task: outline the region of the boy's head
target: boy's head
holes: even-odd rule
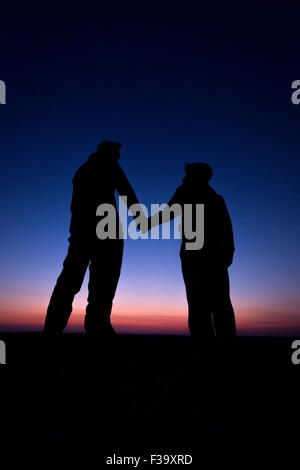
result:
[[[185,165],[185,180],[199,182],[201,184],[208,184],[208,183],[212,177],[213,173],[210,164],[197,162],[198,163],[189,163]]]

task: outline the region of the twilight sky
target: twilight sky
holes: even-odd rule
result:
[[[158,5],[154,2],[120,2],[95,12],[72,11],[72,17],[62,10],[60,16],[50,12],[32,15],[2,16],[0,20],[1,47],[5,54],[1,59],[0,77],[7,85],[7,105],[0,105],[1,179],[0,298],[0,330],[40,330],[50,295],[66,254],[73,175],[101,140],[107,139],[122,142],[121,163],[141,202],[146,204],[167,202],[184,176],[184,166],[186,162],[205,161],[213,166],[214,174],[211,184],[225,199],[232,218],[235,236],[236,256],[230,271],[232,301],[235,308],[239,334],[300,334],[299,251],[300,228],[299,217],[299,141],[300,107],[291,103],[291,83],[300,77],[297,17],[273,5],[271,10],[253,2],[251,10],[199,7],[199,1]],[[180,240],[126,240],[122,272],[113,310],[113,323],[119,332],[187,333],[187,308],[179,258]],[[82,330],[87,290],[86,281],[74,304],[69,330]]]

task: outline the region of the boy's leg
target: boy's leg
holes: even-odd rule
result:
[[[192,337],[201,339],[214,337],[214,332],[210,306],[210,287],[208,281],[206,260],[199,259],[199,257],[187,254],[182,256],[182,271],[185,284],[188,304],[188,321],[190,332]]]
[[[235,316],[230,297],[230,289],[228,271],[225,267],[216,267],[212,273],[213,293],[213,304],[212,308],[213,314],[214,325],[217,336],[224,338],[232,338],[236,336]]]

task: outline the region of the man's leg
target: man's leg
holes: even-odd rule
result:
[[[52,294],[47,311],[44,329],[43,332],[51,334],[56,334],[61,333],[66,326],[72,311],[72,305],[74,297],[79,291],[82,285],[85,273],[89,263],[89,254],[85,243],[79,241],[73,242],[71,238],[67,256],[66,257],[63,264],[63,269],[58,279]]]
[[[207,267],[205,262],[198,257],[190,254],[183,254],[181,258],[182,264],[182,271],[185,284],[188,304],[188,321],[190,332],[192,337],[202,339],[214,337],[214,332],[210,306],[210,298],[209,285],[207,281]]]
[[[234,311],[231,303],[228,270],[222,267],[215,267],[212,273],[213,297],[212,301],[213,303],[212,307],[214,324],[215,330],[218,337],[230,339],[236,336],[236,329]]]
[[[103,334],[108,335],[115,333],[110,322],[110,318],[113,301],[118,283],[121,269],[123,252],[123,240],[111,240],[101,240],[97,241],[93,252],[89,270],[90,270],[88,304],[86,311],[85,322],[85,329],[88,334],[93,335]]]

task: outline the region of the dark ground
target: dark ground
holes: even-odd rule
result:
[[[218,344],[209,347],[197,348],[192,345],[189,337],[165,336],[118,336],[116,344],[91,344],[85,335],[65,334],[58,342],[44,343],[40,334],[2,334],[0,336],[7,344],[7,365],[0,365],[1,395],[1,448],[8,452],[11,459],[17,458],[28,464],[42,454],[39,467],[43,469],[50,460],[62,464],[63,455],[69,462],[94,459],[91,468],[112,468],[105,464],[106,457],[115,454],[122,456],[140,456],[146,459],[152,454],[190,454],[193,458],[193,467],[208,469],[229,461],[232,465],[238,459],[241,469],[246,462],[265,459],[268,464],[281,456],[290,457],[298,449],[300,420],[300,365],[293,365],[291,359],[293,338],[238,338],[235,345],[228,347]],[[138,468],[146,468],[149,464],[141,463]],[[240,452],[245,460],[241,465]],[[117,467],[134,468],[126,465]]]

